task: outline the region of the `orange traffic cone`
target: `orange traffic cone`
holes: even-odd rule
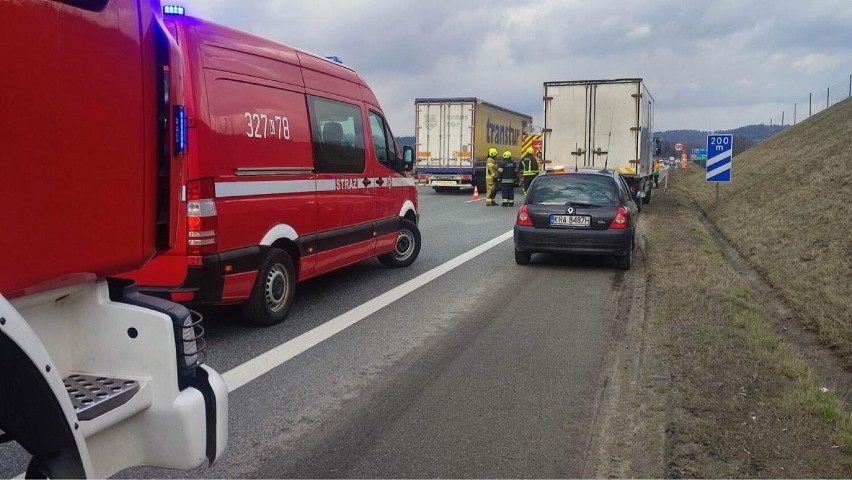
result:
[[[478,186],[475,185],[474,188],[472,201],[476,201],[480,200],[480,196],[478,190]]]

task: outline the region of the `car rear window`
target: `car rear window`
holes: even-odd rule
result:
[[[618,206],[618,194],[616,186],[612,178],[600,175],[566,174],[568,175],[544,175],[539,177],[533,185],[528,197],[528,203],[535,204],[552,204],[563,205],[569,203],[584,203],[603,206]]]

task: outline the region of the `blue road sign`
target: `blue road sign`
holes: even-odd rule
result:
[[[731,182],[732,178],[732,174],[731,170],[732,166],[733,153],[732,149],[733,143],[733,134],[719,134],[717,135],[707,135],[707,144],[706,181],[711,182],[724,183]]]

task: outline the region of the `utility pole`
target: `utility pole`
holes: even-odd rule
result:
[[[785,118],[785,111],[782,111],[781,127],[782,126],[784,126]]]
[[[793,125],[795,125],[797,120],[797,103],[794,103],[794,110],[793,115],[794,113],[793,121]]]
[[[830,87],[828,87],[827,90],[826,105],[826,109],[829,107],[830,103]]]
[[[808,119],[812,114],[812,93],[813,92],[809,93],[809,110]]]

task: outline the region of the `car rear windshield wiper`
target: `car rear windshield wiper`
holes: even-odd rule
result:
[[[600,205],[582,202],[573,202],[569,201],[564,204],[565,206],[582,207],[598,208],[601,207]]]

